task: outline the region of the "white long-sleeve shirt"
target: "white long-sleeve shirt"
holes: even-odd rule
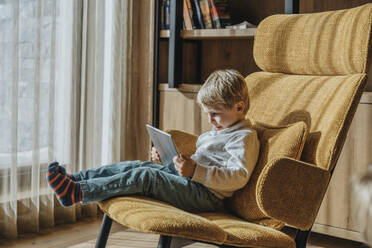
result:
[[[191,157],[196,163],[194,174],[192,180],[200,183],[205,186],[221,199],[232,196],[233,192],[245,186],[251,175],[258,159],[260,142],[259,142],[256,131],[253,129],[249,120],[243,120],[230,127],[222,130],[213,130],[200,135],[197,141],[197,150]]]

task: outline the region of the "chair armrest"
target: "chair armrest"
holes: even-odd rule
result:
[[[197,143],[198,136],[182,131],[178,130],[166,130],[167,133],[171,134],[177,148],[178,152],[186,155],[190,155],[195,153],[196,149],[196,141]]]
[[[315,219],[329,182],[330,178],[330,173],[323,169],[319,168],[314,165],[293,159],[289,158],[278,158],[269,162],[258,179],[256,191],[257,202],[259,207],[266,215],[302,230],[307,230],[311,228]]]

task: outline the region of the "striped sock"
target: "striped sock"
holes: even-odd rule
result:
[[[74,180],[72,181],[77,181],[75,177],[72,175],[67,173],[65,168],[62,166],[60,166],[58,162],[54,162],[48,166],[50,167],[48,168],[52,168],[53,167],[56,172],[60,172],[64,177],[65,174],[68,178]]]
[[[76,203],[81,201],[82,196],[82,192],[80,184],[74,181],[68,177],[66,173],[62,174],[64,169],[61,165],[60,167],[57,162],[56,162],[49,165],[46,176],[48,183],[54,191],[60,203],[65,207],[71,206]],[[63,170],[60,169],[63,168]]]

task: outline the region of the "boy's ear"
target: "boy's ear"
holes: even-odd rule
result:
[[[245,105],[243,101],[241,101],[237,103],[236,108],[237,106],[237,111],[241,112],[245,111],[244,110]]]

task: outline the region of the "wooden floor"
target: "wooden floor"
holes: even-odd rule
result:
[[[38,234],[30,234],[22,236],[19,240],[12,241],[6,240],[0,240],[0,247],[14,248],[12,247],[23,248],[35,247],[42,248],[89,248],[94,247],[101,221],[101,216],[94,219],[88,219],[72,224],[61,225],[49,230],[45,230]],[[150,248],[157,247],[158,235],[140,233],[117,224],[113,223],[110,234],[107,247],[112,248]],[[307,248],[358,248],[363,247],[361,243],[331,237],[312,233],[308,243]],[[181,240],[177,240],[176,243],[173,247],[201,248],[211,248],[216,246],[199,243],[188,244]]]

